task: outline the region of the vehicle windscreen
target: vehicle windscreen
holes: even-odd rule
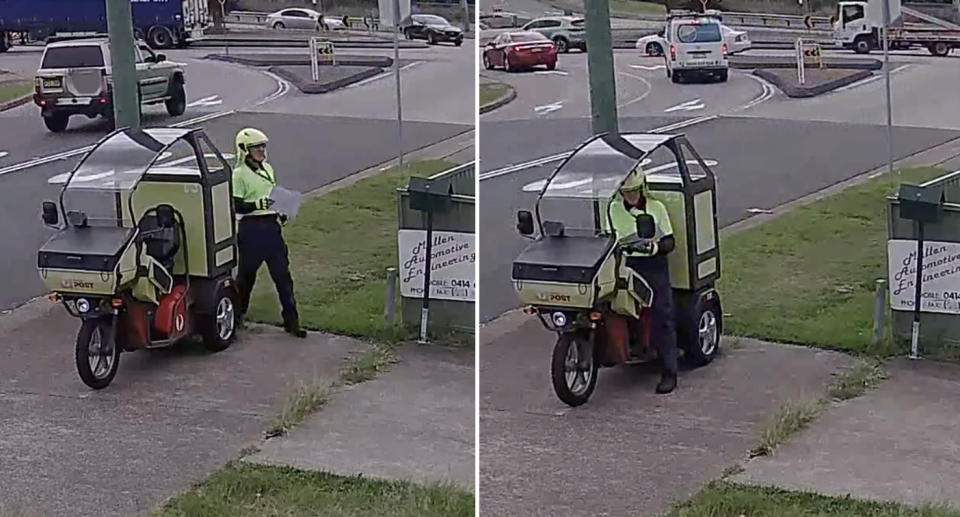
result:
[[[689,23],[677,25],[677,40],[683,43],[710,43],[722,41],[722,37],[719,24],[714,23],[698,24]]]
[[[48,48],[44,56],[41,66],[42,69],[77,68],[86,67],[100,67],[104,66],[104,59],[99,45],[87,45],[81,46],[58,47]]]
[[[162,138],[157,138],[141,131],[125,131],[116,134],[100,144],[87,156],[79,167],[70,177],[63,193],[63,208],[65,212],[80,211],[86,214],[90,225],[116,225],[120,215],[125,212],[122,200],[127,198],[123,193],[128,193],[134,189],[151,163],[169,142]]]
[[[450,25],[444,18],[438,16],[432,15],[419,15],[414,17],[415,20],[425,24],[434,25]]]

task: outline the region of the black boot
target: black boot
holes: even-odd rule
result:
[[[294,336],[299,338],[303,338],[307,337],[307,331],[301,328],[298,321],[295,320],[290,322],[285,322],[284,327],[285,331],[290,334]]]
[[[661,379],[656,388],[656,393],[660,394],[664,394],[671,393],[676,388],[677,384],[677,375],[672,373],[666,373],[666,372],[662,374]]]

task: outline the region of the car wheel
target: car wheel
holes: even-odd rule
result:
[[[186,95],[183,84],[181,82],[177,81],[170,99],[165,102],[165,105],[169,115],[174,117],[182,115],[185,111],[187,103]]]
[[[504,59],[504,68],[506,72],[513,72],[515,69],[511,63],[510,60],[509,55],[505,54]]]
[[[482,57],[483,64],[485,69],[489,70],[493,68],[492,63],[487,53],[484,53]]]
[[[153,26],[148,32],[148,42],[151,48],[156,49],[165,49],[173,47],[174,43],[174,38],[172,32],[167,27],[159,26]]]
[[[433,45],[437,44],[437,40],[435,34],[433,33],[428,33],[428,44]]]
[[[88,319],[83,321],[76,340],[75,353],[75,360],[78,373],[82,380],[88,387],[99,390],[108,386],[114,378],[118,370],[120,358],[120,349],[116,342],[111,342],[113,325],[108,319]]]
[[[43,116],[43,121],[48,130],[55,133],[65,131],[69,122],[69,116],[62,113],[54,113],[52,114]]]
[[[281,22],[278,22],[273,25],[273,29],[277,30],[281,30],[285,29],[285,24]]]
[[[463,40],[461,39],[456,39],[454,43],[456,44],[454,45],[458,47],[462,46]]]
[[[546,66],[548,70],[555,70],[556,66],[556,61],[552,61],[554,62],[548,62]]]
[[[673,83],[679,83],[683,82],[682,79],[683,77],[681,72],[677,71],[676,71],[672,73],[672,77],[671,78]]]
[[[718,80],[721,82],[726,82],[728,79],[728,70],[721,70],[718,74]]]
[[[663,55],[663,49],[659,44],[655,43],[649,43],[646,47],[646,53],[650,56],[659,56]]]
[[[865,54],[869,53],[873,46],[870,38],[866,36],[861,36],[856,38],[854,42],[854,51],[859,54]]]
[[[569,43],[564,37],[558,37],[553,40],[558,53],[567,53],[569,50]]]
[[[411,30],[408,28],[409,29],[404,29],[403,34],[404,32],[405,39],[410,40],[414,39],[413,38],[413,35]]]

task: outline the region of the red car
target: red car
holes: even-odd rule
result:
[[[488,69],[501,66],[508,72],[540,65],[545,65],[549,71],[555,69],[557,61],[557,52],[553,42],[539,32],[525,31],[503,33],[487,45],[483,54],[484,67]]]

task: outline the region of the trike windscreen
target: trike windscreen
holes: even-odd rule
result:
[[[127,198],[124,194],[133,191],[152,163],[170,143],[175,141],[177,135],[159,130],[137,131],[126,130],[115,134],[102,142],[88,154],[79,166],[70,176],[63,192],[63,208],[64,212],[79,211],[87,215],[89,225],[103,224],[116,225],[123,211],[122,199]]]

